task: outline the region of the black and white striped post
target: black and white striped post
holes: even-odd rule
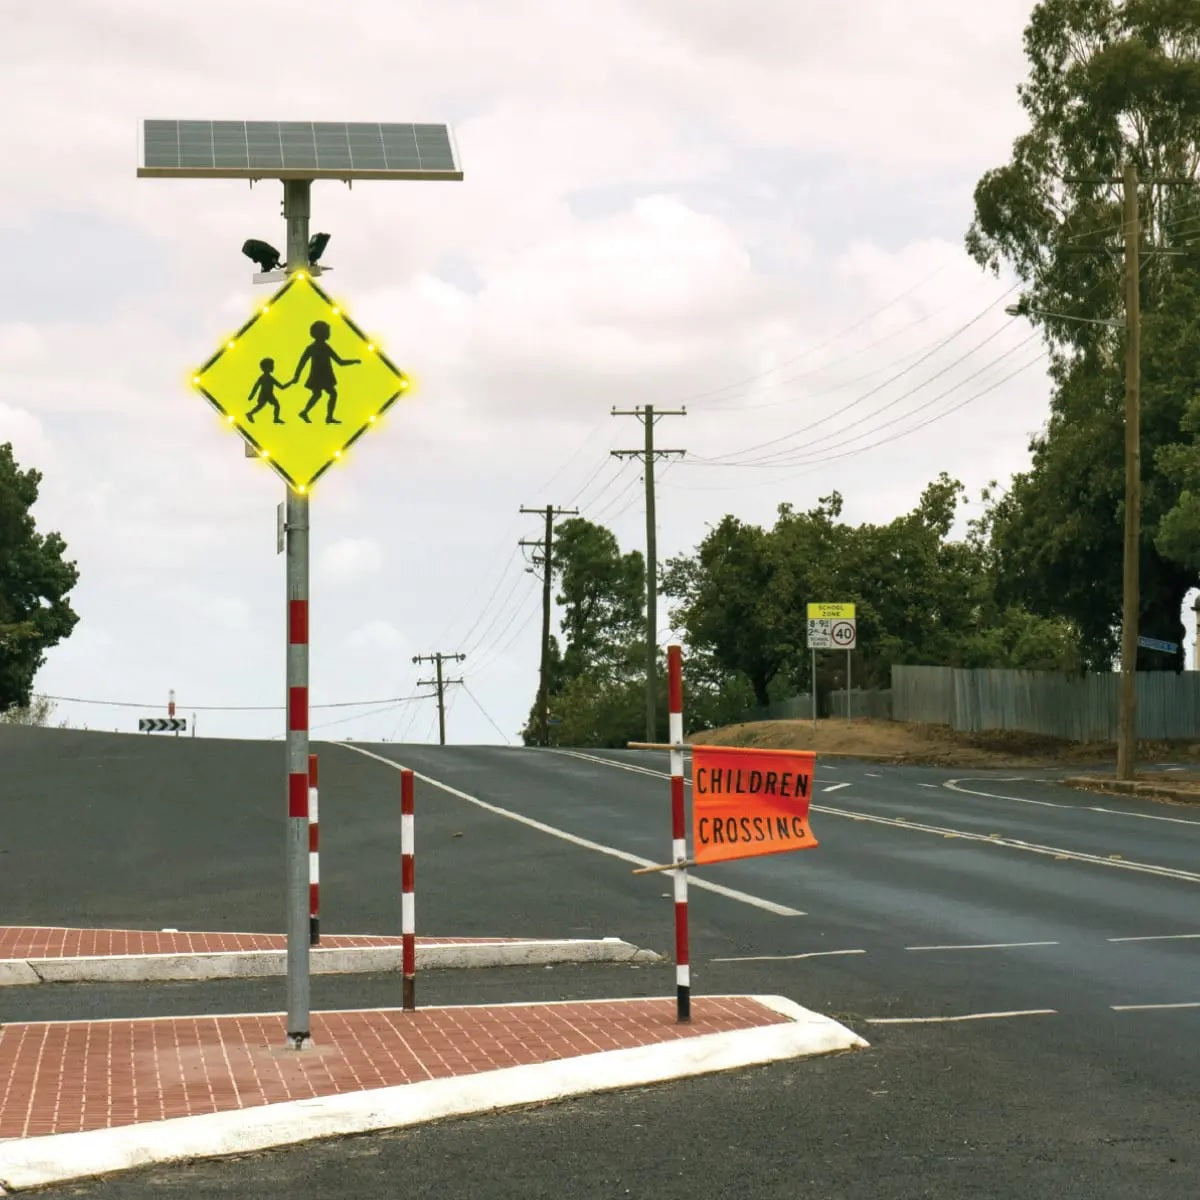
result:
[[[319,945],[319,827],[318,802],[318,755],[310,754],[308,759],[309,768],[309,901],[310,945]]]
[[[675,644],[668,646],[669,727],[672,824],[672,860],[676,865],[672,873],[674,882],[677,1012],[679,1022],[690,1022],[690,972],[689,949],[687,854],[684,785],[681,646]]]

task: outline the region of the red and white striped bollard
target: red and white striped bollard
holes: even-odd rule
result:
[[[681,646],[674,644],[667,647],[668,665],[669,725],[672,826],[672,862],[686,864],[687,856],[683,756],[682,675]],[[681,1022],[690,1022],[690,973],[688,931],[687,867],[674,868],[675,940],[677,1001],[677,1019]]]
[[[414,807],[414,772],[405,768],[401,773],[401,841],[402,863],[402,957],[403,991],[402,1006],[404,1010],[415,1010],[415,834]]]

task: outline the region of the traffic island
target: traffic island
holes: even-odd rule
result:
[[[285,1049],[283,1014],[10,1024],[0,1028],[0,1083],[7,1097],[0,1115],[0,1191],[15,1192],[154,1164],[253,1152],[310,1140],[397,1128],[784,1060],[865,1048],[869,1043],[832,1019],[779,996],[707,996],[694,999],[690,1022],[679,1023],[671,999],[636,999],[312,1013],[312,1047]]]

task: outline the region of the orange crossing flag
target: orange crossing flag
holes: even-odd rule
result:
[[[812,834],[808,819],[816,756],[814,752],[721,747],[693,745],[693,859],[698,864],[812,848],[819,844]]]

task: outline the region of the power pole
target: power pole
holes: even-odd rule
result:
[[[664,416],[687,416],[686,409],[656,411],[649,403],[641,408],[632,410],[612,410],[612,416],[636,416],[643,422],[645,435],[644,446],[641,450],[612,450],[611,455],[620,458],[637,457],[642,459],[644,464],[647,548],[646,557],[646,741],[656,742],[657,567],[656,548],[656,522],[654,472],[654,462],[659,458],[682,456],[687,452],[681,449],[654,449],[654,424]]]
[[[439,722],[439,745],[446,745],[445,707],[444,694],[446,686],[463,683],[462,679],[443,679],[443,663],[447,661],[463,661],[467,655],[461,653],[449,654],[441,652],[413,656],[412,663],[431,662],[436,664],[436,680],[418,680],[418,686],[436,686]]]
[[[552,578],[553,521],[559,515],[578,515],[578,509],[568,509],[547,505],[544,509],[521,506],[520,513],[543,515],[545,520],[544,538],[540,541],[521,539],[519,545],[542,550],[543,573],[543,619],[538,701],[539,744],[544,747],[549,745],[548,724],[549,670]],[[535,554],[535,566],[538,561]]]
[[[1125,352],[1125,415],[1124,446],[1125,498],[1123,550],[1122,610],[1120,666],[1121,675],[1117,757],[1117,778],[1132,779],[1136,768],[1136,674],[1140,609],[1140,583],[1139,574],[1141,489],[1140,416],[1140,343],[1141,323],[1140,300],[1141,229],[1139,184],[1194,186],[1195,181],[1186,177],[1155,177],[1140,179],[1136,164],[1126,160],[1121,178],[1101,179],[1066,177],[1065,182],[1121,185],[1123,193]]]
[[[1140,600],[1139,558],[1141,493],[1140,462],[1140,217],[1137,167],[1131,162],[1126,162],[1123,173],[1126,346],[1125,377],[1125,493],[1121,659],[1121,696],[1117,767],[1118,779],[1132,779],[1136,765],[1136,670]]]

